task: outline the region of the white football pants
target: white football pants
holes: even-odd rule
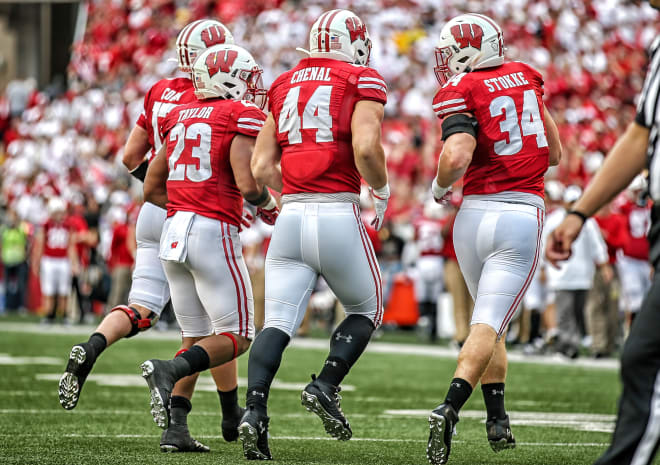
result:
[[[454,233],[454,244],[459,264],[470,292],[475,302],[471,324],[483,323],[492,327],[500,337],[506,329],[527,289],[536,270],[541,250],[541,237],[544,219],[544,210],[530,205],[486,200],[464,199],[456,218]]]
[[[170,298],[169,286],[159,258],[160,239],[166,217],[166,210],[146,201],[142,206],[137,219],[136,228],[136,238],[137,246],[131,287],[128,300],[129,304],[138,304],[159,315]]]
[[[617,270],[620,278],[621,286],[621,301],[623,309],[630,312],[639,312],[644,298],[651,286],[651,266],[647,260],[643,260],[621,254],[617,254]]]
[[[416,268],[414,283],[415,283],[415,294],[418,303],[425,302],[436,302],[443,290],[443,280],[444,260],[442,256],[428,255],[426,256],[420,256],[417,260],[415,268]]]
[[[68,297],[71,291],[72,279],[71,265],[69,257],[53,257],[43,256],[40,261],[40,277],[41,291],[44,296],[52,296],[57,295],[63,297]]]
[[[265,321],[264,328],[273,327],[293,336],[302,322],[311,293],[319,276],[323,276],[332,291],[344,307],[347,315],[360,314],[372,320],[377,328],[382,320],[382,286],[379,266],[370,240],[360,217],[359,207],[351,203],[302,203],[293,202],[284,204],[276,223],[266,258],[265,277]]]
[[[184,262],[162,261],[164,270],[170,285],[173,308],[184,337],[198,337],[227,332],[234,333],[250,339],[254,338],[254,304],[250,278],[242,254],[242,247],[237,227],[220,221],[195,214],[187,238],[187,254]],[[165,221],[162,237],[165,238],[171,219]]]

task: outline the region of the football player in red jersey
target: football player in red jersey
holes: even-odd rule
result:
[[[464,200],[456,218],[454,242],[459,264],[475,302],[469,335],[459,354],[457,367],[444,402],[431,413],[427,457],[431,464],[444,464],[448,460],[453,432],[460,409],[480,381],[486,405],[488,441],[494,451],[515,447],[504,405],[504,385],[507,368],[504,334],[537,268],[544,217],[543,176],[549,165],[557,165],[561,156],[561,147],[556,126],[543,103],[543,79],[537,71],[522,62],[505,62],[502,30],[492,19],[480,14],[464,14],[451,19],[441,30],[439,43],[435,50],[437,63],[436,75],[442,86],[434,98],[433,108],[442,122],[444,144],[432,190],[435,199],[441,200],[453,183],[463,177]]]
[[[339,385],[364,350],[372,333],[382,320],[382,287],[378,262],[360,217],[359,198],[361,176],[371,187],[377,215],[373,222],[376,229],[381,228],[389,196],[388,180],[381,138],[381,126],[387,95],[386,84],[378,72],[368,66],[371,44],[366,26],[358,16],[348,10],[332,10],[322,14],[310,29],[309,56],[277,78],[269,90],[269,116],[257,139],[252,165],[255,178],[282,193],[282,212],[275,225],[266,259],[265,278],[265,323],[251,350],[248,366],[247,410],[238,429],[247,459],[269,459],[267,401],[270,387],[285,348],[302,321],[310,295],[321,275],[345,308],[347,316],[331,336],[330,352],[318,377],[313,377],[302,393],[302,404],[320,417],[327,432],[336,439],[347,440],[353,433],[339,406]]]
[[[68,297],[71,291],[72,281],[72,274],[77,275],[78,262],[75,246],[75,231],[73,225],[67,221],[67,203],[59,197],[52,197],[47,204],[49,217],[37,235],[34,255],[33,268],[40,277],[42,294],[44,298],[44,306],[49,312],[43,322],[54,322],[58,311],[66,312]]]
[[[140,210],[136,226],[137,250],[128,305],[115,306],[99,325],[86,343],[77,344],[72,348],[66,370],[59,383],[59,396],[61,405],[66,409],[72,409],[77,405],[83,385],[95,362],[104,349],[121,339],[131,337],[152,327],[170,298],[170,291],[158,254],[161,232],[166,216],[166,210],[146,201]],[[193,83],[188,76],[160,80],[145,94],[143,110],[126,143],[123,156],[123,163],[137,179],[143,181],[149,163],[164,143],[164,138],[161,127],[166,116],[179,105],[195,102]],[[233,36],[223,24],[215,20],[203,19],[192,22],[181,30],[176,39],[176,49],[179,70],[190,74],[192,64],[201,52],[214,44],[233,43]],[[217,387],[223,412],[222,429],[223,437],[228,441],[235,441],[237,437],[237,423],[243,413],[237,402],[237,370],[235,361],[211,371]],[[185,434],[174,445],[181,451],[208,449]],[[190,404],[182,405],[183,410],[190,410]],[[167,440],[175,442],[175,436],[169,435]],[[194,385],[195,378],[189,381]]]
[[[180,424],[175,407],[189,402],[193,386],[187,377],[233,360],[247,350],[254,335],[252,290],[238,233],[242,222],[243,197],[257,208],[257,214],[272,225],[278,213],[277,205],[267,188],[256,183],[249,168],[255,139],[267,116],[254,102],[265,103],[266,91],[261,88],[261,69],[247,51],[237,46],[225,44],[211,47],[200,54],[192,68],[196,102],[174,108],[162,124],[163,135],[167,141],[150,166],[145,181],[145,198],[156,205],[167,208],[167,219],[163,228],[159,255],[172,291],[173,308],[182,331],[182,352],[172,360],[149,360],[140,365],[151,392],[151,413],[159,427],[173,429]]]

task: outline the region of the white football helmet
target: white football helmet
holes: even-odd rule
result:
[[[191,72],[191,68],[197,57],[202,51],[214,45],[221,44],[234,44],[233,36],[227,27],[218,21],[209,19],[201,19],[193,22],[184,27],[178,35],[176,41],[177,58],[179,69],[183,72]]]
[[[326,57],[361,65],[368,65],[371,51],[371,41],[365,24],[359,17],[349,10],[336,9],[323,13],[311,27],[309,38],[310,56],[322,58]]]
[[[504,64],[504,50],[502,30],[493,20],[484,15],[471,13],[458,16],[447,22],[441,30],[439,43],[435,50],[437,66],[434,70],[439,83],[443,85],[454,75],[473,70],[497,66]]]
[[[195,90],[195,96],[199,99],[219,98],[239,100],[244,99],[250,101],[263,110],[266,102],[266,91],[263,86],[262,77],[262,69],[255,61],[251,54],[246,50],[236,45],[223,44],[213,46],[202,52],[192,66],[192,79]]]
[[[65,212],[67,208],[67,205],[63,198],[57,197],[51,197],[48,202],[47,207],[49,215],[54,215],[58,213]]]

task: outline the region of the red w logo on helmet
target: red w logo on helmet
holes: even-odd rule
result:
[[[230,72],[232,66],[238,56],[238,52],[234,50],[227,50],[209,54],[206,59],[206,64],[209,73],[209,77],[212,77],[216,74],[221,71],[226,73]]]
[[[483,29],[477,24],[471,23],[473,24],[460,24],[455,25],[451,28],[451,32],[455,39],[461,49],[470,46],[480,50],[482,45]]]
[[[361,40],[365,40],[366,27],[358,18],[354,17],[348,17],[346,20],[346,26],[349,32],[350,36],[351,43],[360,38]]]
[[[218,25],[213,25],[203,30],[201,34],[201,40],[203,41],[207,48],[213,45],[220,44],[224,44],[226,39],[224,30]]]

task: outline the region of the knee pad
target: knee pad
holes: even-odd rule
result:
[[[122,305],[113,308],[110,312],[117,311],[123,311],[128,316],[132,326],[131,331],[125,338],[130,338],[137,334],[138,332],[145,331],[155,325],[159,318],[159,316],[151,310],[147,318],[142,318],[138,310],[132,307]]]

